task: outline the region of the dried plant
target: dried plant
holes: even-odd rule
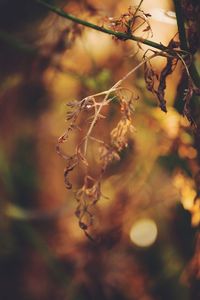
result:
[[[173,73],[179,61],[180,61],[183,67],[183,71],[184,79],[187,78],[188,85],[184,92],[183,103],[184,101],[184,108],[182,113],[187,117],[191,124],[196,125],[192,117],[190,110],[190,101],[193,95],[193,94],[200,95],[200,90],[195,84],[190,74],[189,70],[192,60],[190,53],[186,51],[180,49],[180,44],[172,39],[168,45],[169,51],[164,53],[159,53],[160,56],[166,57],[166,63],[159,75],[155,70],[154,70],[150,61],[146,61],[144,65],[144,77],[146,84],[147,89],[157,96],[159,103],[159,105],[162,111],[167,112],[167,108],[166,106],[167,102],[165,99],[166,80],[169,75]],[[144,58],[144,60],[146,56],[146,52]]]
[[[67,121],[70,122],[68,127],[64,134],[59,138],[57,146],[57,151],[60,156],[66,160],[66,167],[64,172],[65,184],[67,189],[71,189],[72,185],[69,178],[70,174],[78,164],[82,163],[85,167],[86,170],[83,185],[76,193],[75,197],[78,203],[76,211],[76,216],[78,217],[80,227],[87,233],[88,228],[92,225],[93,216],[90,210],[92,206],[98,202],[102,195],[101,190],[101,179],[108,165],[115,160],[119,160],[121,151],[128,146],[128,136],[135,130],[132,123],[134,108],[134,103],[138,98],[131,89],[122,86],[123,82],[139,68],[149,60],[157,55],[157,52],[141,62],[108,90],[84,98],[80,101],[76,100],[68,103],[69,110],[67,113]],[[115,127],[111,130],[110,134],[109,143],[106,142],[99,137],[93,135],[96,124],[106,117],[102,112],[104,108],[114,101],[118,103],[120,112],[120,118]],[[88,119],[86,123],[87,131],[75,147],[73,155],[69,155],[63,152],[61,145],[64,143],[69,141],[71,132],[75,130],[82,131],[79,126],[79,121],[82,115],[88,115]],[[88,157],[88,149],[90,140],[98,145],[99,151],[99,157],[100,171],[98,177],[94,178],[89,174],[90,170],[90,163]]]
[[[139,29],[143,31],[141,32],[147,33],[147,37],[150,35],[152,38],[153,34],[149,21],[149,17],[151,17],[151,15],[147,13],[140,9],[140,5],[136,7],[130,6],[127,13],[122,14],[119,18],[110,17],[105,19],[105,24],[113,30],[119,32],[123,32],[129,35],[135,34]]]
[[[144,53],[143,60],[135,67],[109,89],[105,91],[85,97],[80,101],[75,100],[68,103],[67,120],[70,124],[64,133],[59,139],[57,146],[57,152],[66,162],[66,167],[64,172],[65,184],[67,189],[72,189],[72,184],[69,177],[71,173],[78,165],[82,164],[85,169],[85,175],[83,179],[83,184],[74,195],[77,201],[76,217],[78,217],[80,228],[84,230],[85,234],[90,237],[88,231],[93,223],[93,216],[92,209],[102,196],[101,189],[101,180],[109,164],[116,160],[120,160],[120,152],[127,147],[129,136],[134,131],[133,122],[134,101],[138,98],[133,91],[122,85],[125,80],[142,66],[144,66],[144,78],[147,89],[157,97],[161,110],[167,113],[167,102],[165,98],[166,82],[168,76],[173,73],[179,61],[183,67],[183,73],[189,83],[183,97],[184,105],[183,113],[193,125],[194,123],[190,110],[190,101],[194,93],[199,95],[199,90],[196,86],[190,74],[190,69],[192,58],[189,52],[180,48],[180,43],[172,39],[164,51],[150,51],[154,53],[149,56],[149,50]],[[140,28],[144,27],[143,32],[153,35],[151,29],[148,19],[150,15],[144,13],[140,8],[142,0],[137,8],[130,7],[127,13],[120,16],[120,18],[108,18],[107,22],[107,26],[111,27],[114,31],[124,33],[128,36],[133,34]],[[117,102],[120,110],[120,117],[115,127],[111,131],[109,135],[109,142],[100,137],[95,134],[95,129],[97,124],[107,117],[105,114],[106,109],[113,101]],[[91,174],[90,169],[90,162],[88,152],[90,142],[95,143],[99,150],[99,161],[100,171],[94,178]],[[66,154],[62,149],[62,144],[69,141],[71,134],[76,130],[82,135],[76,146],[72,155]],[[159,56],[166,57],[166,64],[158,75],[152,66],[151,60]],[[81,117],[88,121],[84,123],[84,130],[80,125]],[[137,45],[141,48],[139,41]],[[121,35],[118,39],[123,39]]]

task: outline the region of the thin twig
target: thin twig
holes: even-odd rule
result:
[[[129,72],[121,79],[116,83],[115,84],[111,89],[113,89],[117,87],[131,75],[139,68],[144,64],[149,61],[153,58],[158,55],[158,53],[154,53],[154,54],[149,57],[148,57],[144,60],[141,62],[134,68]]]
[[[136,15],[140,8],[144,0],[141,0],[137,7],[135,12],[134,15]]]

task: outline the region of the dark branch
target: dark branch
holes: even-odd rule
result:
[[[189,51],[187,42],[187,38],[185,30],[183,13],[182,12],[181,1],[179,0],[174,0],[174,6],[177,20],[178,32],[179,32],[180,46],[182,50]],[[194,82],[197,87],[200,87],[200,77],[194,64],[194,62],[192,62],[189,68],[190,74]]]
[[[97,25],[81,19],[74,16],[65,12],[61,9],[52,5],[51,5],[46,2],[42,0],[35,0],[39,3],[51,11],[62,17],[72,21],[76,23],[93,29],[107,34],[112,35],[122,40],[132,40],[149,46],[163,51],[169,51],[168,47],[165,46],[143,38],[129,34],[122,32],[114,31]]]

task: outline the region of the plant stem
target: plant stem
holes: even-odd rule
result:
[[[186,34],[184,24],[184,19],[183,17],[181,5],[179,0],[174,0],[174,5],[176,16],[178,29],[180,42],[180,48],[187,51],[189,50],[188,48]]]
[[[97,25],[81,19],[74,16],[65,12],[61,9],[50,4],[42,0],[35,0],[39,3],[51,11],[57,14],[62,17],[70,20],[74,22],[101,32],[112,35],[122,40],[132,40],[149,46],[163,51],[169,52],[169,48],[161,44],[145,39],[141,37],[136,36],[122,32],[114,31]]]
[[[187,38],[184,25],[184,19],[180,0],[173,0],[176,16],[178,29],[180,42],[180,47],[181,49],[186,51],[189,52],[189,50],[187,42]],[[200,87],[200,77],[194,64],[194,62],[192,62],[189,68],[190,74],[194,82],[197,87]]]

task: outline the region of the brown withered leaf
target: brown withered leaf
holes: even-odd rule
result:
[[[165,96],[166,82],[167,76],[169,76],[174,70],[176,66],[178,61],[177,58],[171,57],[167,57],[167,61],[165,66],[163,69],[160,74],[159,83],[158,90],[157,88],[156,94],[158,98],[160,105],[161,110],[165,112],[167,112]]]
[[[177,90],[177,94],[179,98],[181,97],[184,103],[184,105],[182,111],[181,111],[183,115],[187,118],[190,123],[196,127],[196,125],[192,115],[191,110],[190,103],[191,105],[191,100],[193,97],[194,96],[199,96],[200,94],[200,89],[197,87],[196,87],[191,78],[191,77],[188,76],[188,72],[184,68]]]
[[[78,203],[75,213],[75,214],[79,220],[79,225],[82,230],[87,231],[89,227],[93,224],[93,215],[91,211],[92,206],[93,206],[100,200],[101,196],[102,196],[101,191],[100,181],[95,179],[90,176],[86,175],[84,179],[84,183],[82,187],[77,191],[75,196]]]
[[[150,65],[150,66],[149,68],[147,63],[145,63],[144,66],[144,77],[146,85],[147,88],[150,92],[155,93],[154,85],[156,80],[158,80],[158,76],[157,74]]]
[[[111,146],[104,143],[99,149],[100,155],[100,160],[102,163],[102,172],[106,172],[105,171],[108,165],[114,161],[120,160],[120,157],[117,151]]]
[[[70,172],[72,172],[77,165],[78,163],[78,159],[77,155],[74,155],[70,157],[67,161],[67,162],[64,172],[64,182],[67,189],[71,189],[72,188],[72,184],[69,179],[68,177]]]
[[[154,94],[155,94],[159,102],[159,105],[162,111],[167,112],[167,108],[166,106],[167,100],[166,102],[165,98],[166,80],[169,75],[172,74],[178,62],[178,57],[166,56],[166,63],[164,67],[160,73],[160,75],[157,74],[150,63],[151,62],[146,62],[144,65],[144,77],[147,89]],[[177,43],[172,40],[169,45],[172,45],[169,47],[177,47]],[[158,83],[158,87],[156,89],[156,83]]]
[[[185,115],[190,123],[192,124],[190,125],[194,125],[195,124],[191,114],[190,103],[191,98],[193,97],[194,91],[193,84],[189,78],[188,80],[188,84],[187,88],[184,91],[184,95],[183,100],[184,102],[183,115]]]
[[[143,32],[150,31],[151,29],[150,25],[148,25],[144,30],[143,28]]]

